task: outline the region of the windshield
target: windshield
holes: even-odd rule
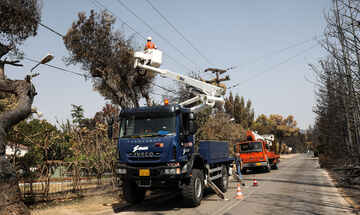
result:
[[[240,150],[239,148],[240,153],[256,152],[260,152],[262,151],[262,147],[261,142],[247,142],[245,143],[241,143],[240,146]]]
[[[122,119],[120,131],[120,138],[125,137],[136,138],[140,137],[161,136],[172,135],[176,133],[176,113],[170,113],[172,114],[166,113],[168,114],[161,114],[154,116],[127,116]]]

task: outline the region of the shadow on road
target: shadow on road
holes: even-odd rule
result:
[[[191,208],[196,215],[196,208],[192,208],[185,204],[182,198],[181,192],[178,190],[173,191],[159,194],[146,198],[142,203],[135,205],[131,205],[127,203],[120,203],[112,204],[112,206],[114,213],[127,212],[145,212],[158,211],[162,211],[165,213],[155,213],[158,214],[166,214],[166,211],[177,211],[186,208]],[[216,195],[213,191],[209,189],[205,189],[204,192],[202,201],[206,202],[207,201],[218,201],[215,199],[210,199],[211,196]]]

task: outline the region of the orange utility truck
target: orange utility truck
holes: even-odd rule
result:
[[[236,144],[235,151],[240,153],[243,165],[242,172],[244,175],[248,169],[254,170],[255,169],[262,169],[269,173],[271,169],[278,169],[277,165],[279,161],[280,156],[270,151],[270,147],[274,140],[274,135],[260,135],[255,132],[248,130],[247,133],[247,140],[240,142]]]

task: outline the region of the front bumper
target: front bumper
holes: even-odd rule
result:
[[[269,164],[266,162],[251,162],[247,163],[243,163],[243,168],[252,168],[261,167],[265,167]]]
[[[118,167],[114,170],[120,178],[133,179],[148,179],[153,180],[174,179],[180,179],[184,177],[186,173],[187,172],[182,172],[182,170],[180,166],[173,167],[169,166],[147,167],[139,167],[125,166],[121,166],[123,167]]]

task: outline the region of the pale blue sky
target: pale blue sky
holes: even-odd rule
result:
[[[227,68],[268,54],[314,37],[321,35],[326,25],[323,13],[330,7],[331,1],[325,0],[250,0],[246,1],[234,0],[215,1],[211,0],[185,0],[181,1],[165,0],[150,0],[166,18],[214,64],[219,68]],[[312,109],[315,103],[314,88],[304,77],[314,81],[314,74],[309,68],[308,63],[316,63],[318,59],[326,55],[319,45],[307,52],[232,89],[233,94],[237,93],[246,99],[251,99],[256,115],[267,114],[293,115],[298,122],[300,128],[306,128],[315,121]],[[91,81],[86,81],[80,77],[41,65],[35,70],[41,74],[33,80],[38,92],[34,104],[39,110],[43,111],[47,120],[54,123],[56,118],[60,120],[65,120],[70,117],[71,104],[83,105],[85,109],[85,117],[91,117],[104,106],[105,101],[97,92],[93,91]],[[164,37],[204,69],[211,66],[195,51],[153,10],[145,0],[120,0]],[[77,20],[77,13],[84,11],[88,13],[90,9],[100,10],[89,0],[64,0],[60,1],[44,0],[42,10],[42,23],[65,35],[73,21]],[[28,39],[21,48],[29,58],[40,59],[49,52],[56,57],[50,64],[78,72],[83,72],[76,66],[66,67],[62,59],[67,53],[61,38],[43,27],[39,26],[38,36]],[[190,69],[198,71],[197,67],[182,56],[130,13],[116,0],[97,0],[144,36],[152,36],[154,43],[163,51],[177,60]],[[243,66],[228,72],[232,80],[225,84],[229,86],[242,82],[276,65],[316,44],[314,40],[281,53]],[[23,78],[35,63],[23,59],[24,68],[6,67],[7,74],[11,79]],[[189,73],[164,57],[162,67],[183,74]],[[115,28],[123,29],[127,37],[134,33],[118,21]],[[163,86],[172,85],[172,81],[158,78],[156,83]],[[136,36],[137,42],[142,48],[146,42]],[[162,91],[154,86],[154,93],[161,95]]]

